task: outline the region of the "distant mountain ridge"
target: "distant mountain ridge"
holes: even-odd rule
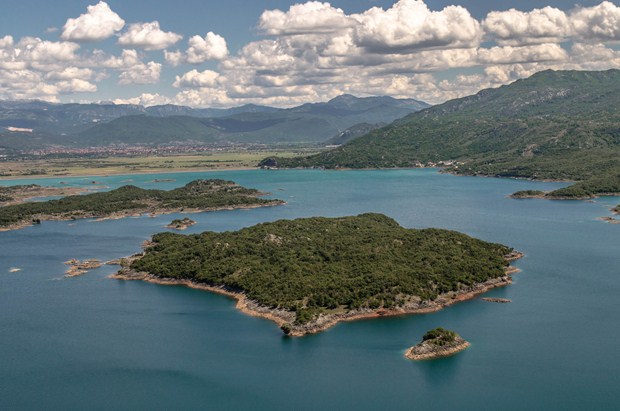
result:
[[[277,108],[250,104],[227,109],[220,109],[214,108],[198,109],[170,104],[145,107],[141,105],[102,103],[79,104],[75,103],[62,104],[39,101],[0,101],[0,127],[15,127],[32,128],[38,131],[53,133],[73,133],[92,127],[94,123],[102,123],[126,116],[137,115],[146,115],[157,117],[177,116],[179,115],[205,118],[226,116],[243,113],[267,113],[281,110]]]
[[[349,95],[343,95],[323,103],[310,103],[287,109],[249,104],[227,109],[197,109],[185,106],[165,105],[146,107],[138,105],[92,104],[59,104],[36,101],[0,101],[0,147],[24,149],[32,145],[29,139],[19,137],[31,137],[37,140],[37,145],[86,146],[101,146],[111,144],[152,144],[189,141],[203,143],[231,142],[242,143],[323,142],[342,130],[362,122],[389,123],[412,112],[428,107],[426,103],[411,99],[396,99],[389,97],[368,97],[360,98]],[[9,131],[8,127],[33,131],[25,135],[17,131]]]

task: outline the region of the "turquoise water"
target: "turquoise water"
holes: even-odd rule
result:
[[[564,184],[441,175],[434,170],[346,171],[335,172],[312,170],[252,171],[101,177],[95,179],[111,188],[130,183],[145,187],[171,188],[197,178],[224,178],[267,191],[289,203],[281,207],[191,214],[197,224],[185,232],[233,230],[265,221],[314,215],[337,216],[373,211],[388,214],[407,227],[441,227],[462,231],[485,240],[501,242],[525,252],[513,285],[486,294],[514,300],[509,304],[494,304],[475,299],[432,314],[344,323],[318,335],[296,339],[284,338],[275,324],[239,313],[230,298],[190,289],[107,279],[115,267],[105,266],[78,278],[63,279],[64,261],[73,258],[110,259],[139,251],[139,244],[180,214],[111,221],[45,222],[39,226],[0,234],[0,409],[241,409],[264,410],[346,409],[365,410],[390,409],[559,409],[564,410],[617,409],[620,398],[620,303],[620,226],[596,221],[620,200],[604,197],[593,202],[573,201],[511,200],[505,196],[519,189],[551,189]],[[403,358],[404,350],[418,341],[426,330],[438,326],[455,329],[473,345],[455,357],[429,362],[412,362]],[[93,178],[28,179],[26,183],[92,185]],[[172,178],[177,182],[153,183],[155,179]],[[11,266],[23,269],[9,274]]]

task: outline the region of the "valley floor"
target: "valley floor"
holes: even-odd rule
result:
[[[137,157],[127,157],[115,156],[96,158],[45,158],[29,160],[6,161],[0,162],[0,180],[52,177],[96,176],[127,174],[149,174],[178,172],[232,170],[256,168],[260,160],[268,156],[276,155],[282,157],[290,157],[318,152],[317,149],[301,149],[283,150],[236,150],[207,152],[198,154],[194,153]]]

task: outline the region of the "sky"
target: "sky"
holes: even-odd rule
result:
[[[37,99],[55,102],[108,102],[152,105],[169,103],[197,107],[228,107],[251,103],[283,107],[326,100],[345,93],[361,96],[388,95],[399,98],[414,98],[434,104],[512,82],[546,69],[601,70],[620,67],[620,3],[616,1],[547,1],[409,0],[344,0],[299,2],[280,0],[185,0],[181,1],[143,0],[22,0],[18,1],[0,0],[0,100]]]

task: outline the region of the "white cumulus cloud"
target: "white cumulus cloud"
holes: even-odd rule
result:
[[[147,63],[140,63],[130,67],[119,74],[119,84],[123,85],[136,84],[154,84],[158,82],[160,78],[162,64],[151,61]]]
[[[70,18],[66,21],[61,34],[61,39],[84,42],[100,41],[108,38],[121,30],[125,26],[125,21],[117,14],[112,10],[106,2],[100,1],[99,4],[87,6],[87,12],[76,18]]]
[[[200,64],[210,60],[223,60],[227,58],[229,54],[225,38],[212,32],[208,32],[204,37],[197,35],[192,36],[188,41],[188,49],[184,52],[179,50],[169,51],[165,50],[164,54],[166,62],[174,67],[184,63],[195,64]]]
[[[609,1],[605,1],[596,6],[587,8],[576,8],[571,15],[571,19],[575,32],[584,39],[611,40],[620,40],[620,8]]]
[[[218,84],[218,80],[220,76],[217,72],[210,70],[205,70],[200,72],[194,69],[186,73],[181,76],[177,76],[173,86],[178,88],[199,87],[213,87]]]
[[[344,28],[355,26],[356,21],[350,17],[345,15],[342,9],[332,7],[329,3],[325,3],[316,1],[311,1],[306,3],[292,5],[286,13],[280,10],[270,10],[264,11],[260,17],[258,26],[260,30],[267,34],[272,35],[311,34],[336,32]]]
[[[80,79],[73,79],[69,80],[64,80],[56,83],[59,93],[67,94],[83,92],[93,92],[97,91],[97,85],[93,84],[86,80]]]
[[[56,42],[48,41],[35,37],[24,37],[15,45],[15,53],[18,58],[25,61],[36,62],[61,62],[76,60],[76,52],[80,46],[72,42]]]
[[[431,11],[422,0],[400,0],[387,10],[375,6],[361,14],[353,16],[361,23],[355,28],[355,38],[358,45],[374,52],[389,52],[395,49],[411,50],[429,48],[450,47],[454,48],[475,46],[479,44],[482,36],[482,32],[479,22],[471,16],[468,10],[459,6],[449,6],[440,11]]]
[[[517,45],[519,44],[544,43],[554,41],[561,41],[572,34],[571,25],[568,16],[562,11],[556,8],[549,7],[545,7],[541,9],[535,9],[529,12],[523,12],[513,8],[507,11],[493,11],[489,13],[483,23],[486,33],[501,44]]]
[[[183,38],[177,33],[161,31],[158,20],[147,23],[136,23],[129,25],[128,30],[121,35],[118,41],[119,45],[141,48],[147,50],[159,50],[167,48],[173,45]]]
[[[204,37],[196,35],[190,38],[188,43],[189,47],[186,52],[187,56],[187,62],[191,64],[198,64],[210,60],[220,60],[226,58],[229,54],[225,39],[223,37],[212,32],[210,32]]]

